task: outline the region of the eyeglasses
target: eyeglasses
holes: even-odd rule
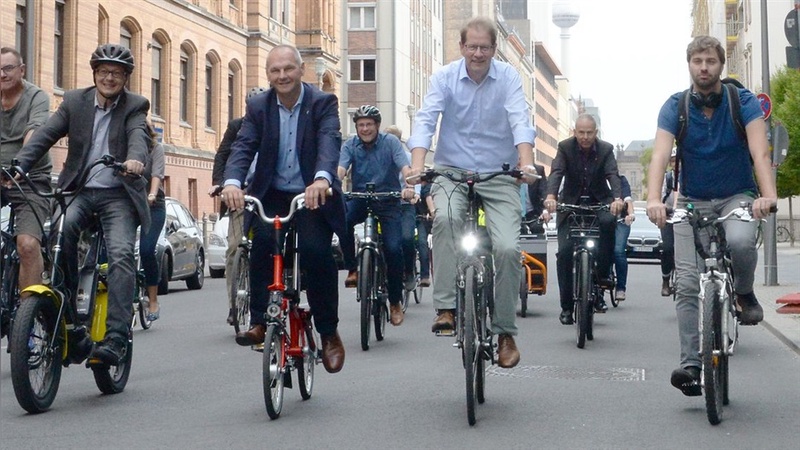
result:
[[[487,53],[493,50],[494,50],[495,46],[493,45],[489,46],[469,45],[465,45],[465,49],[466,48],[468,52],[473,53],[477,52],[479,50],[483,53]]]
[[[121,71],[116,71],[104,69],[100,69],[95,71],[96,75],[101,79],[103,79],[110,75],[114,79],[119,80],[124,77],[125,73]]]
[[[5,65],[7,66],[0,67],[0,71],[4,72],[5,73],[9,73],[18,67],[19,67],[23,64],[17,64],[15,65]]]

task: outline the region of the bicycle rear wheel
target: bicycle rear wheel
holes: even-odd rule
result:
[[[267,413],[272,420],[277,419],[281,413],[284,396],[284,378],[286,371],[286,361],[284,341],[285,335],[282,329],[275,325],[269,325],[265,337],[265,347],[263,353],[263,364],[262,369],[263,379],[264,397]]]
[[[360,326],[361,336],[361,346],[363,351],[369,350],[369,342],[371,331],[371,327],[374,289],[375,285],[373,263],[373,255],[371,249],[365,249],[361,254],[359,264],[357,295],[361,308]]]
[[[58,333],[57,320],[58,310],[53,299],[43,295],[32,295],[22,302],[17,311],[12,331],[10,349],[10,364],[13,388],[20,407],[33,414],[44,412],[50,407],[58,391],[61,375],[63,355],[63,340],[53,338]]]
[[[240,246],[235,253],[231,273],[227,275],[233,277],[233,281],[231,287],[230,297],[233,301],[234,307],[236,314],[236,319],[233,325],[235,333],[248,329],[250,322],[250,313],[249,304],[250,300],[249,259],[249,250],[245,247]]]
[[[96,385],[102,393],[108,395],[122,392],[126,387],[131,368],[133,345],[131,332],[129,332],[125,357],[121,360],[117,366],[95,365],[91,366]]]
[[[467,267],[465,274],[465,286],[461,294],[462,298],[458,305],[463,305],[463,330],[462,357],[465,369],[466,396],[468,423],[473,426],[476,422],[475,409],[478,388],[477,383],[478,360],[481,358],[478,354],[479,344],[477,341],[476,305],[475,300],[477,293],[475,279],[475,269],[472,267]]]
[[[776,236],[777,242],[782,243],[787,242],[790,240],[791,236],[788,229],[787,228],[783,226],[779,226],[778,228],[777,226],[777,234]]]
[[[2,263],[2,284],[0,288],[0,338],[9,336],[9,345],[14,316],[19,298],[18,285],[19,259],[16,257],[16,253],[12,248],[10,255],[7,250],[14,246],[13,238],[3,242],[4,252]],[[5,233],[3,238],[5,241]]]
[[[722,346],[727,336],[723,337],[721,331],[722,310],[720,302],[720,289],[718,283],[713,280],[706,282],[703,287],[702,308],[702,323],[703,327],[701,335],[702,342],[703,384],[708,421],[713,425],[719,424],[722,419],[722,410],[724,401],[723,370],[727,363]]]
[[[578,348],[584,348],[587,334],[591,333],[590,326],[592,304],[590,300],[592,284],[590,269],[589,253],[584,251],[576,255],[577,259],[577,269],[575,272],[578,278],[574,281],[577,283],[577,298],[574,306],[576,318],[576,343]]]
[[[312,327],[310,315],[304,319],[305,323],[305,331],[301,335],[301,340],[300,345],[303,350],[303,358],[297,360],[296,366],[299,389],[303,400],[308,400],[311,396],[313,391],[314,377],[314,369],[316,364],[317,350],[317,345],[314,332]]]

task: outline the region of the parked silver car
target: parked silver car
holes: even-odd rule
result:
[[[204,281],[205,259],[206,259],[202,233],[190,211],[180,202],[174,198],[166,197],[166,220],[157,247],[158,256],[161,263],[161,277],[157,294],[162,295],[169,293],[169,281],[184,280],[188,289],[201,289]]]
[[[662,245],[661,236],[659,228],[648,219],[645,208],[635,208],[634,211],[636,219],[631,223],[631,232],[627,240],[626,251],[628,258],[639,259],[655,259],[660,260],[662,252]]]
[[[208,240],[207,258],[209,270],[210,278],[221,278],[225,276],[226,262],[226,253],[228,245],[227,239],[229,222],[229,216],[226,215],[218,219],[214,225],[213,229],[210,234]]]

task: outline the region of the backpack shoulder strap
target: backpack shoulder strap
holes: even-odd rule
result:
[[[736,86],[730,83],[722,83],[728,91],[729,103],[729,108],[732,120],[735,125],[740,138],[745,141],[747,140],[746,132],[741,113],[741,102],[738,90]]]
[[[680,94],[678,101],[678,130],[675,138],[679,148],[682,141],[685,137],[688,122],[689,112],[689,96],[690,90],[686,89]]]

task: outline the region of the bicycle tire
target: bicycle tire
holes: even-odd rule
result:
[[[776,238],[777,242],[782,243],[788,242],[791,238],[791,235],[787,227],[783,226],[778,226],[776,230]]]
[[[591,332],[589,323],[592,305],[590,300],[592,285],[589,255],[588,251],[581,251],[576,255],[578,259],[576,263],[578,266],[575,272],[577,276],[577,294],[576,305],[574,305],[576,318],[576,344],[578,348],[584,348],[587,334]]]
[[[280,415],[282,408],[284,396],[284,379],[286,371],[285,341],[285,332],[278,326],[273,324],[268,326],[265,337],[265,345],[263,353],[262,376],[263,382],[265,406],[269,417],[273,420],[277,419]]]
[[[15,314],[19,299],[18,285],[19,265],[19,260],[12,248],[12,254],[6,253],[4,247],[4,252],[2,264],[2,282],[0,294],[0,315],[0,338],[9,336],[9,342]],[[14,245],[10,239],[2,244],[8,248]]]
[[[153,322],[148,318],[149,312],[149,307],[143,306],[149,304],[149,298],[147,294],[147,289],[142,280],[137,277],[137,301],[138,303],[137,308],[139,323],[142,328],[146,330],[150,328]]]
[[[313,392],[314,378],[314,370],[316,363],[316,351],[317,347],[310,316],[304,317],[305,327],[304,333],[301,333],[300,340],[300,346],[303,350],[303,358],[296,361],[296,367],[299,390],[303,400],[308,400],[311,396]]]
[[[416,304],[420,304],[422,297],[424,287],[421,284],[421,277],[420,275],[421,271],[421,267],[419,259],[419,254],[417,251],[415,262],[415,276],[416,286],[414,292],[414,299]]]
[[[232,299],[236,318],[233,325],[235,334],[245,330],[249,327],[250,321],[250,283],[249,274],[250,270],[249,257],[249,251],[246,247],[240,246],[236,250],[230,276],[234,277],[231,286],[230,299]]]
[[[57,322],[58,310],[53,299],[45,295],[34,294],[21,303],[17,311],[11,337],[10,354],[10,366],[13,386],[16,398],[21,407],[30,413],[35,414],[48,410],[54,401],[60,384],[63,356],[63,340],[59,338],[53,339],[54,334],[58,332]],[[49,345],[54,341],[54,347]]]
[[[523,270],[523,276],[520,285],[519,293],[520,301],[520,316],[524,318],[527,317],[527,313],[528,287],[527,281],[526,279],[527,275]]]
[[[386,271],[385,264],[381,256],[378,256],[374,269],[375,273],[374,278],[376,282],[373,287],[373,308],[376,308],[373,312],[375,332],[376,341],[382,341],[385,337],[386,325],[389,320],[387,301]]]
[[[708,421],[713,425],[719,424],[722,420],[723,392],[721,367],[724,359],[724,353],[722,348],[723,338],[721,331],[721,319],[722,321],[720,298],[721,294],[718,283],[711,279],[703,284],[702,309],[702,327],[701,337],[702,347],[703,383]]]
[[[465,369],[466,401],[468,422],[470,426],[476,424],[475,410],[477,395],[476,375],[478,354],[477,344],[475,300],[476,293],[475,276],[475,269],[469,265],[465,271],[465,286],[462,292],[462,302],[460,302],[464,307],[462,355]]]
[[[373,258],[371,249],[364,249],[360,256],[357,289],[357,297],[361,307],[360,326],[361,347],[363,351],[368,351],[371,331],[372,311],[372,299],[374,283]]]
[[[91,366],[96,385],[103,394],[110,395],[122,392],[125,388],[128,381],[131,368],[133,346],[132,335],[129,330],[129,334],[126,345],[126,353],[124,359],[120,361],[117,366],[95,365]]]

